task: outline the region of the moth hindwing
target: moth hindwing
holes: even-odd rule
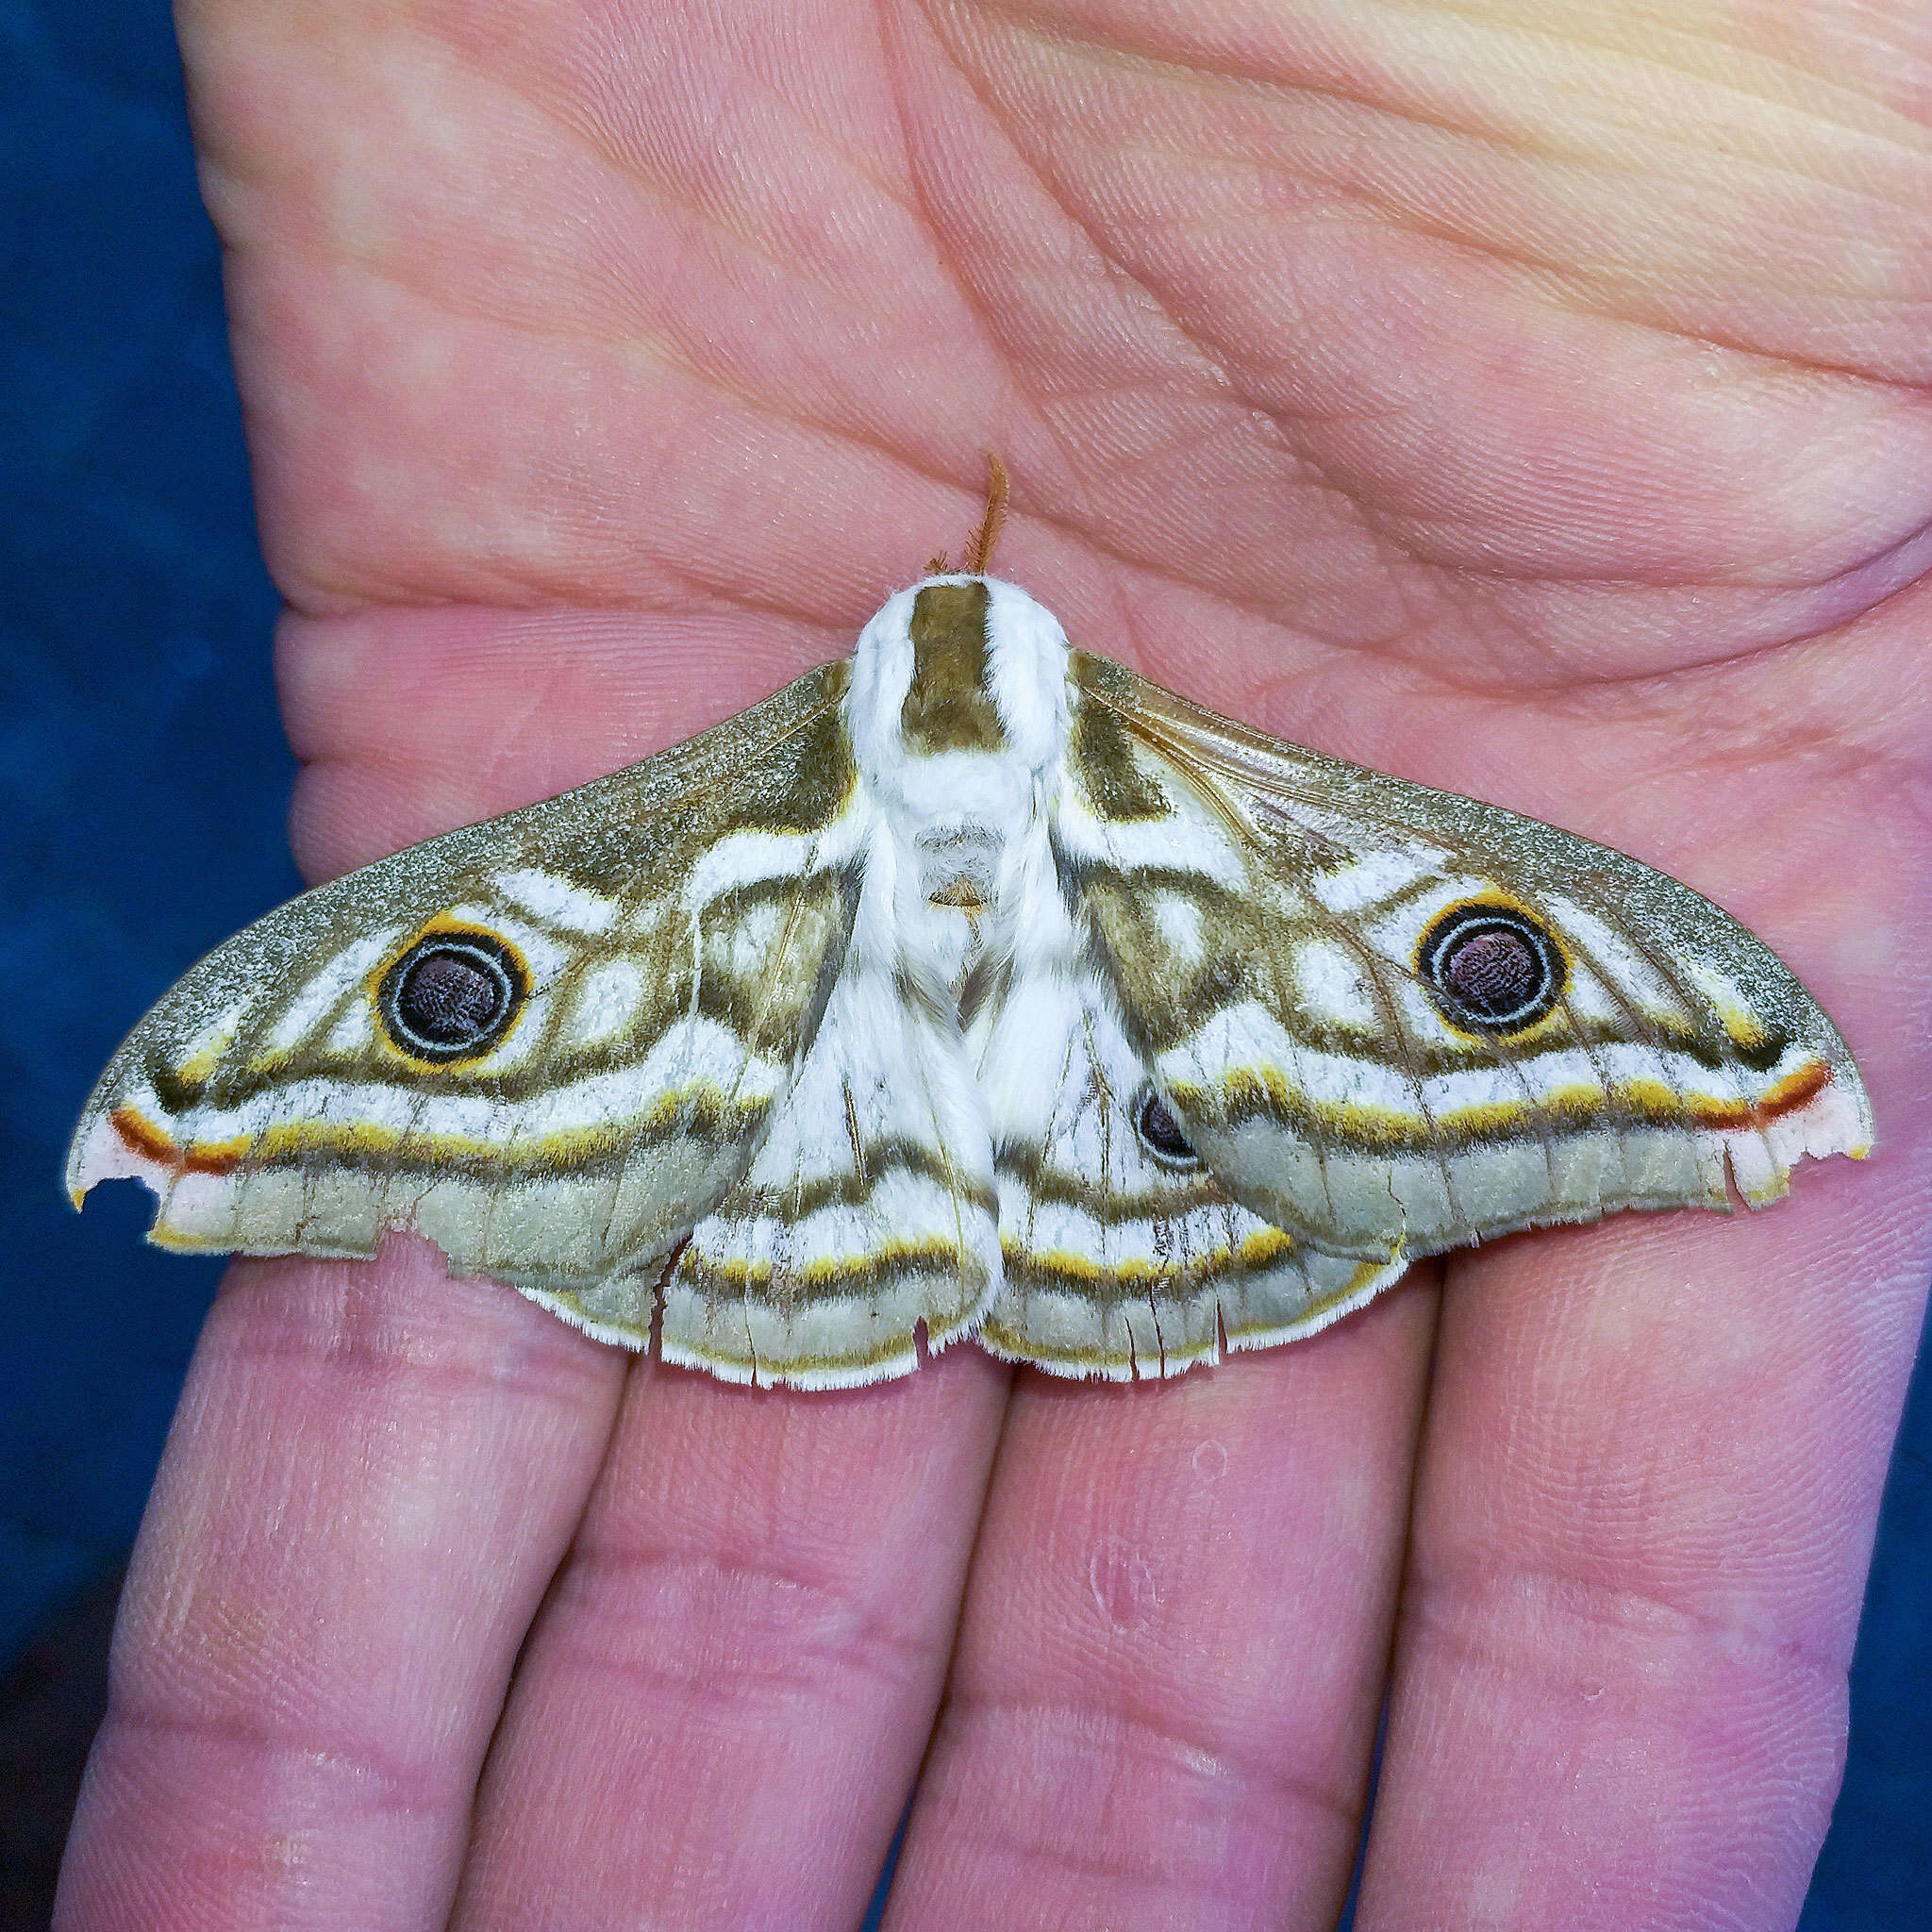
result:
[[[441,1244],[454,1272],[499,1277],[592,1335],[737,1380],[825,1389],[893,1376],[960,1337],[1061,1375],[1151,1377],[1315,1331],[1374,1296],[1422,1254],[1617,1209],[1771,1201],[1800,1157],[1869,1151],[1871,1112],[1856,1065],[1827,1018],[1771,952],[1715,906],[1635,860],[1552,827],[1263,738],[1082,652],[1024,591],[978,573],[938,573],[888,601],[843,660],[634,770],[398,854],[283,906],[207,957],[142,1020],[100,1079],[69,1149],[69,1191],[132,1175],[159,1196],[151,1240],[180,1248],[366,1257],[389,1229],[414,1228]]]

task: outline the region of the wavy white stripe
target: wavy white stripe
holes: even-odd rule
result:
[[[263,1043],[269,1054],[286,1053],[300,1043],[348,992],[358,986],[407,929],[392,924],[362,937],[331,955],[325,966],[308,979],[288,1006]]]
[[[783,1088],[786,1070],[774,1063],[746,1057],[742,1044],[730,1030],[700,1015],[673,1024],[636,1066],[599,1073],[517,1105],[480,1094],[423,1094],[403,1084],[304,1079],[257,1094],[240,1108],[196,1108],[185,1121],[193,1142],[217,1145],[258,1136],[273,1127],[306,1122],[366,1126],[381,1133],[447,1136],[500,1148],[532,1138],[595,1129],[613,1133],[670,1093],[707,1084],[748,1103],[770,1101]],[[148,1085],[130,1087],[125,1098],[157,1124],[172,1120]]]

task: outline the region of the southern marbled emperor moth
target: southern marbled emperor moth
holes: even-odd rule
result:
[[[367,1257],[389,1228],[414,1227],[441,1245],[455,1272],[495,1275],[597,1338],[662,1355],[731,1379],[824,1389],[894,1376],[960,1337],[1062,1375],[1149,1377],[1313,1332],[1366,1302],[1419,1257],[1533,1225],[1592,1220],[1615,1209],[1771,1201],[1799,1157],[1869,1151],[1870,1106],[1847,1047],[1798,982],[1755,937],[1690,890],[1618,853],[1504,810],[1350,766],[1228,723],[1068,644],[1058,623],[1019,588],[985,575],[998,490],[964,573],[936,572],[884,604],[854,651],[688,743],[578,791],[407,850],[298,898],[213,951],[143,1018],[105,1072],[75,1134],[65,1178],[75,1202],[101,1178],[139,1176],[160,1197],[151,1239],[182,1249]]]

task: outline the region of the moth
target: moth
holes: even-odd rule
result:
[[[1079,649],[1026,591],[985,573],[1002,500],[999,484],[962,572],[935,566],[870,620],[852,653],[677,748],[563,796],[420,844],[294,899],[203,958],[133,1029],[86,1104],[66,1163],[73,1202],[104,1178],[136,1176],[159,1197],[150,1240],[178,1249],[368,1257],[388,1229],[414,1228],[441,1245],[455,1274],[495,1276],[592,1336],[737,1381],[825,1390],[896,1376],[959,1339],[1062,1376],[1152,1378],[1313,1333],[1368,1302],[1423,1255],[1618,1210],[1772,1201],[1800,1157],[1869,1152],[1873,1119],[1858,1071],[1833,1024],[1772,952],[1714,905],[1634,859],[1542,824],[1268,739]]]

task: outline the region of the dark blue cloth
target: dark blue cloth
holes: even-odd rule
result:
[[[217,251],[196,189],[166,9],[120,0],[3,1],[0,83],[7,155],[0,358],[0,951],[18,1016],[0,1035],[7,1157],[0,1191],[0,1249],[8,1257],[0,1388],[0,1639],[5,1654],[131,1539],[218,1263],[170,1258],[139,1241],[148,1214],[131,1188],[103,1189],[84,1220],[67,1211],[57,1182],[66,1135],[94,1073],[147,1002],[201,951],[296,886],[282,824],[293,768],[275,709],[266,648],[277,605],[258,553],[221,305]]]
[[[275,603],[257,552],[221,306],[216,245],[197,199],[175,49],[159,0],[0,0],[0,108],[7,121],[0,399],[0,949],[14,1018],[0,1035],[6,1159],[0,1189],[0,1250],[8,1258],[0,1374],[0,1663],[131,1540],[217,1264],[166,1257],[142,1244],[148,1197],[128,1185],[97,1191],[83,1220],[66,1210],[56,1182],[64,1139],[92,1077],[144,1005],[207,947],[296,888],[282,828],[292,767],[274,712],[268,653]],[[1923,1364],[1892,1477],[1854,1684],[1854,1728],[1847,1781],[1804,1923],[1810,1932],[1932,1924],[1932,1383]]]

